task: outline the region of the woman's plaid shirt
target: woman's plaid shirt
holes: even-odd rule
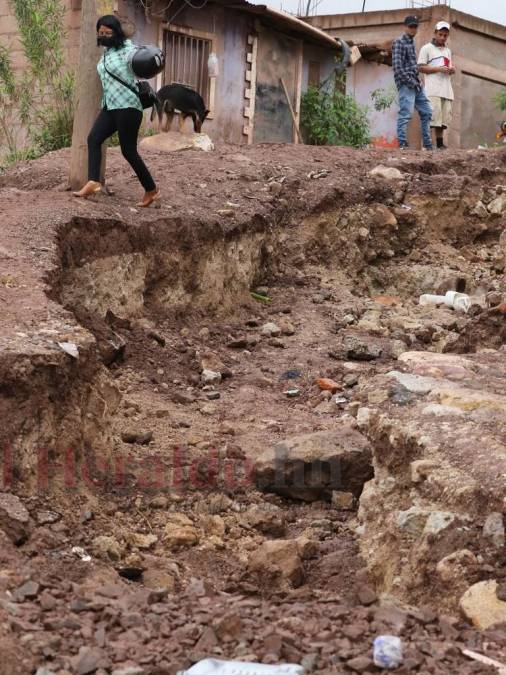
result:
[[[392,55],[392,63],[395,82],[398,88],[405,85],[412,89],[418,90],[422,90],[422,84],[420,79],[414,40],[409,34],[405,33],[393,42]]]
[[[139,97],[125,86],[116,80],[105,71],[105,64],[109,71],[119,77],[130,85],[136,87],[135,78],[128,65],[128,56],[135,47],[131,40],[126,40],[124,46],[118,49],[112,48],[106,49],[102,58],[97,65],[97,70],[102,83],[103,90],[102,107],[109,110],[133,108],[143,111]]]

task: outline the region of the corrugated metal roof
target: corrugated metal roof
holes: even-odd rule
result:
[[[265,5],[256,5],[251,3],[246,0],[211,0],[212,3],[224,6],[228,8],[247,12],[256,15],[272,25],[277,27],[287,33],[303,36],[310,41],[340,51],[340,42],[322,30],[305,22],[292,15],[285,12],[274,9]]]
[[[281,11],[270,8],[266,6],[262,6],[250,5],[250,7],[260,7],[264,10],[265,15],[281,25],[284,25],[292,31],[297,32],[314,41],[322,43],[335,49],[340,49],[340,45],[338,41],[323,31],[310,25],[294,16]]]

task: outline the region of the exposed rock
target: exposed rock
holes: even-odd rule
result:
[[[36,581],[31,580],[26,582],[15,591],[14,596],[17,601],[22,602],[26,599],[35,599],[38,595],[40,591],[40,586]]]
[[[171,394],[171,400],[175,403],[182,405],[190,405],[196,401],[196,397],[188,393],[179,391],[176,391]]]
[[[483,529],[483,536],[491,541],[496,548],[504,548],[506,541],[504,519],[502,513],[495,512],[490,514],[486,520]]]
[[[350,510],[354,508],[355,498],[352,492],[348,492],[334,491],[332,494],[332,505],[336,508],[340,510]]]
[[[400,170],[394,167],[389,167],[382,165],[378,165],[368,173],[372,176],[378,177],[387,180],[397,180],[402,179],[403,175]]]
[[[370,671],[374,666],[372,659],[369,657],[364,655],[362,656],[358,656],[351,659],[346,662],[346,666],[350,669],[355,672],[362,673]]]
[[[286,319],[281,319],[281,321],[279,321],[279,327],[281,330],[282,335],[287,336],[291,336],[295,334],[296,330],[296,329],[293,323]]]
[[[404,511],[399,511],[396,516],[396,523],[399,528],[414,536],[421,536],[428,518],[428,512],[425,510],[414,506],[409,509]]]
[[[302,560],[305,560],[313,558],[317,556],[319,548],[319,543],[313,539],[303,534],[295,540],[298,548],[299,554]]]
[[[169,549],[180,547],[192,546],[198,543],[199,539],[198,533],[192,521],[185,515],[180,513],[169,514],[169,522],[166,524],[164,532],[164,541]]]
[[[217,621],[215,628],[215,632],[219,639],[222,640],[227,637],[235,639],[239,638],[244,628],[243,622],[241,616],[235,613],[227,613]]]
[[[464,549],[452,553],[439,561],[436,567],[436,572],[443,583],[448,584],[456,584],[466,579],[470,572],[478,563],[476,556],[470,550]]]
[[[131,533],[125,538],[130,546],[138,548],[142,550],[147,550],[156,544],[158,540],[157,536],[153,534]]]
[[[243,515],[243,520],[247,525],[256,529],[264,534],[269,534],[276,537],[284,536],[286,529],[284,513],[282,509],[272,504],[265,503],[258,506],[255,506]]]
[[[158,152],[162,152],[171,153],[190,149],[210,152],[214,149],[214,145],[210,137],[203,133],[195,133],[185,134],[169,130],[169,131],[145,137],[140,141],[140,147],[147,149],[152,149]],[[228,209],[220,209],[223,211],[228,211]]]
[[[143,585],[147,588],[153,589],[157,591],[167,591],[172,592],[175,587],[175,577],[162,569],[152,568],[144,570],[142,578]]]
[[[482,201],[478,201],[474,207],[471,212],[472,215],[476,215],[480,218],[485,219],[489,217],[489,212],[486,206]]]
[[[398,512],[396,519],[397,526],[412,535],[417,536],[424,534],[436,535],[449,527],[455,520],[456,516],[452,513],[435,511],[430,513],[425,509],[414,506],[405,511]]]
[[[383,353],[383,346],[376,338],[366,335],[348,334],[343,337],[341,350],[345,358],[352,360],[365,361],[375,360],[381,357]]]
[[[396,227],[398,223],[397,219],[393,213],[383,204],[379,204],[374,207],[373,217],[374,227]]]
[[[371,605],[378,601],[378,596],[375,591],[372,587],[366,584],[359,585],[357,592],[357,598],[360,604],[367,606]]]
[[[273,337],[279,337],[282,332],[281,328],[274,323],[270,322],[263,325],[261,329],[261,335],[272,338]]]
[[[168,507],[169,501],[164,495],[158,495],[152,499],[150,503],[150,507],[154,509],[165,509]]]
[[[221,516],[217,515],[205,514],[200,517],[199,525],[207,536],[224,537],[226,528],[225,522]]]
[[[387,376],[394,378],[395,380],[409,391],[418,394],[425,394],[430,392],[433,388],[439,384],[435,378],[424,377],[407,373],[403,373],[396,371],[390,371]]]
[[[500,305],[504,302],[504,294],[499,291],[492,291],[486,294],[486,302],[488,307],[496,307]]]
[[[196,510],[199,512],[205,512],[211,514],[218,514],[229,510],[234,502],[226,495],[218,493],[210,496],[206,501],[203,501],[198,504]]]
[[[472,586],[465,592],[460,601],[460,607],[465,616],[478,628],[484,630],[495,624],[506,623],[506,602],[499,600],[497,596],[498,583],[494,580],[489,580],[480,582]]]
[[[201,374],[201,381],[204,385],[221,383],[222,378],[221,373],[208,369],[204,369]]]
[[[426,522],[424,529],[424,534],[436,535],[450,527],[456,519],[455,514],[447,512],[436,511],[430,513]]]
[[[122,441],[126,443],[131,444],[148,445],[153,438],[153,432],[149,431],[145,432],[132,431],[128,431],[121,434]]]
[[[143,667],[137,666],[126,666],[112,671],[112,675],[145,675],[146,671]]]
[[[438,463],[432,460],[416,460],[410,463],[411,479],[412,483],[419,483],[426,479],[431,473],[433,471],[438,468]]]
[[[62,517],[60,513],[53,511],[39,511],[36,515],[37,523],[40,525],[53,524],[59,521]]]
[[[97,556],[104,558],[108,558],[111,560],[118,561],[122,556],[123,550],[119,542],[114,537],[101,535],[97,537],[93,540],[93,547]]]
[[[0,493],[0,527],[9,537],[13,542],[18,545],[24,542],[28,539],[30,532],[30,519],[28,511],[18,497],[9,493]]]
[[[115,315],[109,311],[105,319],[81,307],[75,307],[75,315],[80,324],[87,327],[93,334],[95,338],[98,352],[104,364],[108,366],[119,360],[123,359],[127,344],[124,338],[115,331],[108,322],[114,323]]]
[[[491,214],[495,215],[499,215],[503,213],[506,208],[506,193],[503,193],[497,197],[497,198],[490,202],[488,206],[488,210]]]
[[[108,669],[110,666],[110,660],[101,649],[89,647],[81,647],[77,656],[73,660],[73,667],[76,675],[87,675],[95,672],[100,668]]]
[[[348,491],[359,497],[363,486],[373,475],[371,463],[371,448],[366,438],[353,428],[348,426],[342,426],[330,432],[319,432],[287,439],[265,451],[256,462],[256,481],[260,489],[297,499],[311,501],[323,498],[330,500],[333,491]]]
[[[262,573],[277,572],[291,587],[299,587],[303,582],[303,569],[296,540],[272,540],[265,542],[256,550],[251,555],[249,562],[249,566],[250,570]]]
[[[374,619],[376,623],[388,626],[389,630],[393,629],[397,633],[401,633],[405,628],[408,621],[408,616],[406,612],[395,604],[383,603],[374,611]],[[435,620],[435,615],[431,616],[431,620]]]

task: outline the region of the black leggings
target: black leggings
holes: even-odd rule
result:
[[[138,134],[143,118],[142,112],[134,108],[112,110],[102,109],[92,128],[87,140],[88,146],[88,179],[99,182],[102,155],[101,147],[105,140],[118,131],[121,150],[124,158],[129,162],[146,192],[155,190],[156,186],[150,173],[139,154],[137,148]]]

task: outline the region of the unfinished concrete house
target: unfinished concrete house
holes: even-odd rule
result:
[[[199,90],[211,112],[204,129],[214,140],[237,143],[276,142],[297,142],[301,95],[309,83],[317,84],[332,73],[341,48],[339,42],[327,33],[292,16],[263,6],[253,5],[244,0],[212,0],[195,9],[183,0],[97,0],[98,13],[117,12],[137,44],[159,44],[166,52],[166,69],[153,84],[158,87],[174,82],[183,83]],[[25,65],[16,22],[7,0],[0,0],[0,42],[8,47],[13,56],[15,68],[20,71]],[[81,14],[81,0],[62,0],[66,7],[68,63],[76,65],[78,52]],[[208,71],[208,60],[211,53],[216,55],[218,67],[217,77]]]
[[[168,2],[152,3],[150,19],[136,1],[130,0],[119,9],[132,19],[136,28],[135,39],[139,42],[157,43],[164,48],[166,55],[166,69],[158,79],[158,85],[180,82],[191,86],[202,94],[211,113],[204,129],[215,139],[234,143],[275,142],[297,142],[297,135],[290,108],[290,103],[298,125],[301,95],[310,82],[317,83],[332,72],[340,48],[338,42],[328,34],[290,15],[263,6],[253,5],[243,0],[213,0],[198,10],[179,0],[167,6]],[[215,53],[218,60],[219,73],[217,77],[209,77],[207,61],[210,53]]]
[[[449,132],[449,143],[452,147],[475,148],[479,145],[495,143],[500,121],[504,115],[498,108],[494,98],[506,85],[506,27],[453,9],[448,6],[439,4],[421,9],[366,12],[312,17],[307,20],[310,24],[359,47],[363,58],[352,68],[348,70],[347,91],[361,103],[372,107],[371,92],[380,88],[388,91],[395,86],[391,66],[391,48],[393,39],[403,32],[403,22],[406,14],[413,13],[420,17],[420,26],[416,41],[417,51],[432,38],[435,25],[440,20],[448,21],[452,25],[449,41],[457,71],[453,78],[455,97],[453,122]],[[396,146],[396,104],[384,112],[371,112],[373,140],[377,146]],[[419,123],[415,118],[411,123],[410,142],[415,146],[420,146]]]

